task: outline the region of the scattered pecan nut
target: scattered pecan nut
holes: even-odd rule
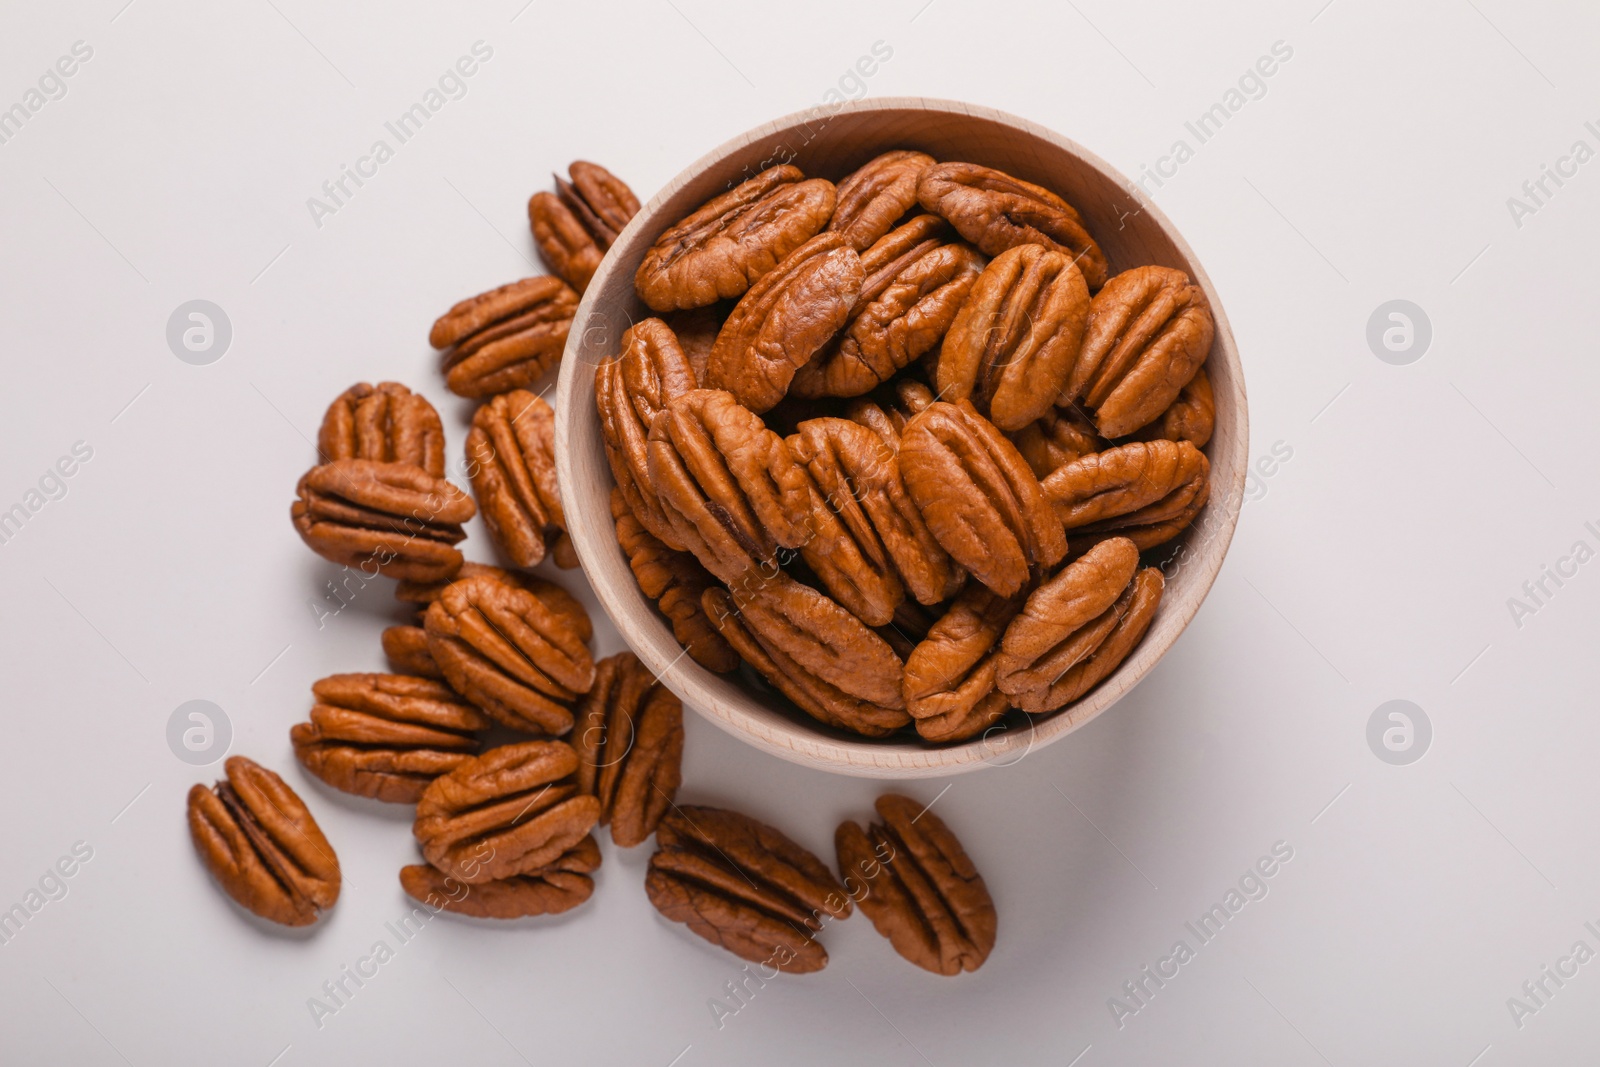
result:
[[[1128,443],[1084,456],[1056,470],[1043,482],[1044,492],[1070,536],[1119,535],[1129,537],[1142,551],[1171,539],[1185,528],[1209,497],[1209,462],[1203,452],[1186,441],[1155,440]]]
[[[1161,416],[1132,435],[1135,440],[1155,440],[1186,441],[1201,449],[1209,442],[1215,427],[1215,403],[1212,385],[1203,365]]]
[[[1053,513],[1033,473],[1012,444],[965,400],[954,404],[939,401],[926,408],[907,424],[898,454],[902,479],[934,537],[956,562],[1000,596],[1011,596],[1064,556],[1067,544],[1060,522]]]
[[[767,169],[712,200],[663,233],[645,255],[635,275],[635,289],[647,305],[659,312],[704,306],[724,298],[736,298],[795,249],[823,230],[835,207],[834,185],[824,179],[806,179],[797,167],[782,165]]]
[[[533,567],[544,560],[548,546],[566,529],[556,476],[554,450],[554,413],[541,397],[521,389],[493,397],[476,410],[466,443],[467,470],[481,511],[493,541],[518,567]]]
[[[628,848],[643,842],[654,830],[672,804],[681,779],[681,760],[684,738],[681,701],[656,680],[632,652],[622,652],[599,662],[595,682],[579,710],[572,742],[580,761],[576,779],[581,790],[599,797],[602,825],[609,825],[615,845]]]
[[[1047,412],[1066,382],[1077,357],[1091,301],[1082,275],[1065,254],[1033,243],[1010,249],[995,257],[977,279],[944,338],[937,363],[935,383],[941,397],[952,400],[968,399],[1001,430],[1019,430]]]
[[[594,890],[592,874],[601,864],[601,852],[591,834],[549,864],[527,873],[470,885],[425,863],[401,868],[400,883],[407,895],[434,908],[479,918],[511,919],[566,912],[588,900]]]
[[[525,732],[561,735],[572,729],[573,717],[568,705],[593,685],[595,667],[592,656],[567,615],[528,590],[483,576],[463,579],[448,586],[428,608],[425,620],[430,652],[453,689],[501,724]]]
[[[839,182],[836,191],[836,204],[828,229],[843,233],[850,246],[859,251],[865,250],[890,231],[901,217],[917,203],[918,180],[923,172],[936,162],[932,157],[917,151],[895,150],[877,156]]]
[[[567,590],[555,582],[522,571],[514,572],[490,565],[466,562],[454,578],[440,581],[424,582],[402,580],[396,584],[395,597],[400,601],[417,605],[424,612],[453,581],[475,577],[488,577],[524,589],[540,599],[545,605],[565,617],[576,632],[580,640],[586,644],[593,639],[593,625],[582,603]]]
[[[386,657],[394,671],[400,674],[443,681],[444,677],[428,650],[426,632],[422,627],[411,625],[388,626],[381,634],[381,644]]]
[[[578,293],[556,277],[541,276],[523,279],[460,302],[433,324],[429,340],[434,349],[448,349],[443,360],[447,386],[457,395],[475,399],[530,386],[559,362],[578,302]]]
[[[344,792],[396,803],[415,803],[430,781],[475,756],[481,745],[473,733],[487,728],[490,720],[475,708],[461,701],[448,686],[425,678],[390,674],[338,674],[320,680],[312,686],[316,701],[306,722],[297,724],[289,731],[296,757],[308,771],[329,785]]]
[[[570,183],[555,175],[557,193],[537,192],[528,200],[527,211],[533,237],[543,260],[577,292],[583,294],[603,256],[640,207],[630,187],[601,165],[577,160],[569,166]]]
[[[973,737],[990,727],[1009,707],[1009,698],[995,687],[996,658],[1002,633],[1023,605],[1019,597],[1001,598],[979,584],[965,588],[942,617],[935,622],[905,661],[904,692],[907,706],[920,736],[931,742],[953,742]]]
[[[777,830],[750,817],[732,811],[704,806],[681,806],[668,813],[656,831],[659,849],[651,858],[645,886],[651,902],[667,919],[686,924],[695,934],[745,959],[791,974],[816,972],[827,964],[827,952],[814,936],[827,919],[846,918],[851,913],[851,902],[829,869],[814,855]]]
[[[1039,479],[1043,480],[1057,469],[1085,455],[1111,447],[1096,431],[1091,420],[1074,406],[1066,408],[1051,408],[1033,422],[1007,435]]]
[[[728,673],[738,669],[739,657],[706,616],[700,601],[704,591],[717,583],[692,554],[671,549],[647,531],[626,504],[619,490],[614,488],[611,497],[611,509],[619,542],[641,591],[656,602],[672,624],[674,636],[695,662],[716,673]]]
[[[1058,404],[1082,400],[1092,411],[1101,436],[1120,438],[1156,420],[1170,407],[1206,359],[1214,337],[1214,321],[1203,291],[1183,271],[1157,266],[1141,266],[1117,275],[1093,298],[1080,352]]]
[[[928,971],[948,976],[979,969],[994,948],[997,932],[997,911],[983,879],[958,840],[938,816],[917,801],[899,794],[880,795],[875,806],[882,821],[863,829],[851,820],[839,826],[835,838],[838,862],[848,887],[852,875],[859,873],[866,890],[857,899],[861,910],[901,956]]]
[[[305,804],[277,774],[237,754],[225,762],[226,779],[209,788],[196,783],[187,796],[188,823],[194,846],[209,871],[228,895],[241,906],[260,917],[288,926],[308,926],[337,901],[341,884],[340,866],[333,850]]]
[[[301,478],[290,516],[303,541],[323,558],[373,574],[381,573],[395,578],[428,581],[452,577],[462,566],[463,556],[454,546],[466,536],[461,526],[477,511],[470,497],[448,482],[411,463],[388,463],[367,459],[340,459],[315,467]]]
[[[317,447],[323,462],[341,459],[365,459],[416,464],[435,477],[445,476],[444,433],[438,413],[427,399],[397,382],[381,382],[376,387],[364,382],[351,386],[329,406],[319,431]]]
[[[919,181],[918,198],[924,208],[948,220],[960,234],[987,255],[996,256],[1018,245],[1035,244],[1063,251],[1076,263],[1092,291],[1106,284],[1109,269],[1104,253],[1087,231],[1077,210],[1053,192],[991,168],[965,163],[943,163],[924,171]]]
[[[798,368],[803,368],[846,322],[855,306],[864,277],[860,258],[840,233],[823,233],[807,241],[751,285],[725,322],[708,357],[706,385],[728,391],[756,413],[765,412],[785,396]]]

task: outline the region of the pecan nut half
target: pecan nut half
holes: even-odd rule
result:
[[[898,454],[902,479],[934,537],[956,562],[1000,596],[1011,596],[1064,556],[1067,544],[1060,522],[1052,512],[1034,474],[1013,445],[966,401],[933,403],[907,424]]]
[[[848,918],[852,904],[831,872],[817,857],[779,831],[751,817],[727,810],[702,806],[682,806],[670,811],[657,829],[658,850],[650,860],[645,889],[653,905],[669,920],[686,924],[695,934],[743,958],[790,974],[817,972],[827,964],[827,952],[814,936],[827,919]]]
[[[1106,284],[1108,265],[1103,251],[1089,234],[1078,211],[1055,193],[994,169],[967,163],[944,163],[925,170],[919,180],[918,198],[924,208],[946,219],[964,237],[988,256],[997,256],[1008,249],[1025,244],[1036,244],[1063,251],[1076,263],[1092,291]]]
[[[1082,275],[1065,254],[1032,243],[1010,249],[995,257],[979,276],[945,336],[939,353],[935,382],[940,396],[952,400],[968,399],[1001,430],[1019,430],[1047,412],[1071,373],[1081,342],[1091,300]]]
[[[933,973],[949,976],[979,969],[993,949],[997,933],[997,913],[986,884],[955,835],[927,806],[902,795],[884,794],[874,804],[882,821],[863,829],[851,820],[840,825],[835,837],[838,862],[848,884],[852,872],[859,872],[867,891],[856,899],[862,911],[902,957]]]
[[[855,312],[836,341],[798,372],[791,391],[800,396],[856,396],[864,394],[936,348],[953,322],[983,268],[983,258],[965,244],[947,243],[948,226],[935,216],[922,215],[885,236],[860,257],[865,274]]]
[[[430,907],[477,918],[512,919],[566,912],[588,900],[595,889],[592,874],[601,864],[601,852],[591,834],[546,866],[527,873],[470,885],[427,864],[405,866],[400,873],[400,883],[406,894]]]
[[[647,442],[650,476],[677,544],[689,549],[711,573],[726,583],[738,580],[757,563],[773,564],[778,548],[798,548],[810,537],[811,483],[780,437],[765,427],[763,421],[726,391],[694,390],[675,398],[654,420]]]
[[[1009,707],[1009,698],[995,686],[997,652],[1002,633],[1023,605],[1020,597],[1002,598],[980,585],[968,586],[906,658],[904,678],[905,701],[920,736],[931,742],[954,742],[975,736],[993,724]]]
[[[1202,452],[1187,441],[1156,440],[1128,443],[1080,458],[1058,469],[1043,481],[1044,492],[1070,536],[1112,534],[1129,537],[1143,551],[1171,539],[1184,529],[1207,500],[1209,492],[1209,462]]]
[[[898,452],[905,426],[919,413],[936,400],[931,388],[918,380],[901,377],[893,380],[869,397],[851,401],[846,408],[845,417],[874,431],[891,450]]]
[[[673,399],[697,388],[697,378],[672,329],[660,320],[651,318],[632,325],[623,335],[619,355],[600,364],[596,374],[596,399],[604,446],[616,485],[641,523],[658,539],[677,549],[683,547],[667,520],[650,477],[647,438],[656,415]]]
[[[376,387],[364,382],[351,386],[329,406],[319,431],[317,446],[322,462],[353,458],[416,464],[435,477],[445,476],[444,433],[438,413],[427,399],[397,382],[380,382]]]
[[[529,591],[489,577],[471,577],[450,584],[426,611],[425,622],[430,652],[453,689],[501,724],[524,732],[560,735],[571,729],[574,720],[568,705],[593,684],[595,670],[592,656],[568,616]]]
[[[613,843],[628,848],[643,842],[654,830],[672,804],[681,779],[681,760],[684,738],[681,701],[655,679],[632,652],[622,652],[598,663],[596,681],[578,712],[573,744],[580,761],[576,779],[581,790],[597,796],[601,805],[601,825],[610,825]]]
[[[637,199],[627,184],[600,165],[577,160],[569,166],[570,183],[555,175],[557,193],[536,192],[526,206],[531,230],[543,260],[577,292],[583,293],[603,256],[640,207]]]
[[[1203,365],[1161,416],[1132,435],[1137,440],[1154,440],[1187,441],[1201,449],[1209,442],[1215,427],[1215,404],[1213,388]]]
[[[574,778],[579,759],[570,745],[549,739],[501,746],[468,761],[430,783],[418,803],[413,832],[427,861],[438,870],[473,885],[530,873],[550,865],[587,836],[599,820],[599,800],[580,791]]]
[[[864,279],[861,259],[840,233],[825,233],[808,240],[750,286],[724,324],[708,357],[706,385],[733,393],[745,405],[760,414],[783,399],[798,368],[804,367],[846,322],[854,308]]]
[[[560,360],[578,302],[578,293],[556,277],[538,276],[514,282],[458,303],[434,323],[428,340],[435,349],[447,349],[443,361],[447,387],[459,396],[477,399],[532,385]]]
[[[647,531],[628,507],[619,490],[613,489],[610,502],[618,540],[642,593],[654,600],[671,623],[675,637],[695,662],[716,673],[728,673],[738,669],[739,657],[706,616],[700,598],[716,582],[692,554],[671,549]]]
[[[693,370],[696,382],[705,383],[709,354],[722,327],[732,309],[732,301],[723,301],[712,305],[668,313],[664,320],[675,335]]]
[[[1206,359],[1214,337],[1214,321],[1204,293],[1183,271],[1159,266],[1142,266],[1116,275],[1092,301],[1080,353],[1058,403],[1082,400],[1092,411],[1101,436],[1111,438],[1123,437],[1159,418],[1178,397]]]
[[[444,676],[428,651],[426,632],[421,626],[397,625],[386,628],[381,635],[381,645],[392,668],[399,674],[444,681]]]
[[[1076,407],[1049,409],[1033,422],[1007,435],[1039,479],[1044,480],[1057,469],[1085,455],[1113,447],[1098,435],[1091,420]]]
[[[916,151],[894,150],[877,156],[839,182],[836,191],[836,205],[827,230],[842,232],[850,246],[859,251],[867,249],[892,229],[897,221],[916,205],[918,180],[923,172],[936,162],[931,156]]]
[[[659,312],[705,306],[720,299],[740,297],[752,284],[794,250],[821,231],[833,214],[836,196],[833,184],[823,179],[806,179],[797,167],[782,165],[767,169],[712,200],[660,235],[645,255],[635,275],[635,290],[648,306]]]
[[[336,902],[341,886],[340,868],[335,853],[302,800],[277,774],[237,754],[225,762],[226,779],[209,788],[196,783],[187,796],[188,823],[193,843],[203,863],[227,894],[242,907],[261,917],[287,926],[308,926]]]
[[[578,599],[556,582],[524,572],[514,572],[490,565],[466,562],[453,579],[431,582],[399,581],[395,590],[396,600],[417,605],[424,612],[453,581],[476,577],[488,577],[523,589],[537,597],[548,607],[566,618],[584,644],[593,639],[593,626],[586,610]]]
[[[336,563],[360,568],[366,574],[425,581],[449,578],[459,571],[464,559],[455,545],[466,536],[461,526],[477,512],[471,498],[450,483],[411,463],[387,463],[366,459],[339,459],[314,468],[301,478],[290,516],[303,541],[322,557]]]
[[[473,490],[493,542],[519,567],[536,567],[545,557],[548,544],[565,531],[565,520],[556,479],[553,435],[555,414],[541,397],[520,388],[494,397],[476,410],[466,443],[466,457]]]
[[[306,722],[298,723],[289,731],[296,757],[308,771],[332,787],[345,792],[396,803],[415,803],[430,781],[474,756],[481,746],[473,732],[488,728],[490,720],[475,708],[461,701],[448,686],[425,678],[388,674],[338,674],[317,681],[312,688],[316,701]]]

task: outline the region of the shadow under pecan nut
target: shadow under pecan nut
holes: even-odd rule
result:
[[[290,517],[305,543],[325,559],[373,574],[381,573],[395,578],[428,581],[452,577],[462,567],[463,557],[454,546],[466,536],[461,526],[477,512],[472,500],[451,483],[409,463],[387,463],[365,459],[338,459],[314,468],[301,478]]]
[[[936,163],[932,156],[917,151],[895,150],[877,156],[840,181],[836,191],[836,205],[827,230],[842,233],[850,245],[859,251],[867,249],[892,229],[897,221],[916,205],[918,180],[923,172]]]
[[[317,681],[312,688],[316,701],[306,722],[296,724],[289,733],[296,757],[311,774],[340,791],[396,803],[416,803],[430,781],[473,757],[481,746],[474,733],[489,727],[489,719],[477,709],[461,701],[448,686],[425,678],[376,673],[334,675]]]
[[[767,169],[708,202],[662,234],[644,256],[635,276],[635,290],[648,306],[659,312],[705,306],[724,298],[737,298],[792,251],[823,230],[835,207],[835,187],[824,179],[806,179],[798,168],[785,164]]]
[[[445,476],[444,433],[438,413],[427,399],[397,382],[383,382],[375,386],[362,382],[350,387],[328,407],[319,431],[317,447],[323,462],[341,459],[367,459],[385,462],[408,462],[421,467],[434,477]]]
[[[765,412],[783,399],[798,369],[804,367],[847,321],[856,304],[864,277],[860,258],[839,233],[823,233],[807,241],[749,287],[723,325],[707,361],[706,386],[728,391],[754,412]]]
[[[645,886],[651,902],[667,919],[686,924],[695,934],[743,958],[791,974],[816,972],[827,964],[827,952],[812,935],[829,919],[847,918],[852,907],[841,886],[821,860],[776,829],[738,812],[703,806],[681,806],[668,813],[656,831],[659,849],[651,858]]]
[[[577,753],[563,741],[539,740],[497,747],[431,782],[419,801],[413,831],[430,865],[471,885],[527,874],[550,865],[587,836],[600,819],[600,801],[579,791],[574,775],[578,767]]]
[[[584,292],[603,256],[640,207],[630,187],[602,166],[579,160],[569,166],[570,183],[555,175],[557,193],[535,192],[526,206],[531,230],[543,260],[580,294]]]
[[[1051,510],[1035,476],[1012,444],[966,400],[953,404],[942,402],[931,404],[907,424],[899,452],[901,478],[931,532],[953,559],[1000,596],[1011,596],[1064,556],[1067,543],[1059,520]]]
[[[244,908],[265,919],[288,926],[308,926],[337,901],[341,884],[340,866],[332,848],[300,797],[275,773],[237,754],[225,762],[226,779],[209,788],[195,784],[187,796],[187,815],[192,841],[204,864],[226,893]]]
[[[1007,695],[996,688],[996,659],[1002,634],[1023,605],[1020,596],[1002,599],[980,584],[967,587],[906,658],[904,677],[905,701],[920,736],[932,742],[954,742],[975,736],[993,724],[1010,707]]]
[[[1208,499],[1210,466],[1205,454],[1186,441],[1155,440],[1128,443],[1082,457],[1054,471],[1043,483],[1044,492],[1074,543],[1081,536],[1097,540],[1104,536],[1126,536],[1142,551],[1170,540],[1185,528]]]
[[[1204,291],[1179,269],[1145,265],[1116,275],[1093,299],[1079,357],[1057,403],[1081,401],[1092,410],[1100,434],[1108,439],[1125,436],[1157,419],[1170,407],[1207,358],[1214,336],[1214,322]]]
[[[654,420],[647,443],[650,475],[677,543],[690,550],[713,575],[726,582],[735,582],[758,563],[773,564],[779,548],[799,548],[810,536],[811,491],[809,480],[780,437],[726,391],[695,390],[675,398]]]
[[[596,681],[579,710],[572,742],[581,762],[576,777],[581,790],[596,796],[601,804],[601,825],[610,825],[613,843],[628,848],[643,842],[654,830],[671,805],[681,780],[681,760],[684,738],[681,701],[656,680],[632,652],[622,652],[598,663]]]
[[[550,864],[527,873],[470,885],[425,863],[401,868],[399,879],[406,894],[430,907],[477,918],[510,919],[563,913],[590,899],[595,886],[591,874],[601,866],[601,853],[593,835],[585,837]]]
[[[579,299],[577,293],[557,277],[539,276],[516,281],[458,303],[434,323],[428,340],[435,349],[447,349],[443,361],[447,387],[459,396],[481,398],[532,385],[560,360]]]
[[[1063,253],[1037,245],[1022,245],[1004,252],[991,261],[978,278],[944,338],[937,363],[936,384],[940,396],[953,401],[968,399],[1001,430],[1018,430],[1046,413],[1066,382],[1076,360],[1090,306],[1089,292],[1081,273]]]
[[[856,899],[861,910],[901,956],[932,973],[949,976],[977,970],[992,952],[997,936],[997,913],[986,884],[957,838],[936,814],[908,796],[888,794],[879,797],[875,805],[882,821],[864,829],[851,820],[840,825],[835,836],[838,863],[847,884],[857,875],[866,885],[866,892]]]
[[[1055,193],[992,168],[966,163],[942,163],[926,170],[919,179],[918,198],[924,208],[948,220],[961,235],[991,257],[1019,245],[1036,244],[1065,252],[1079,267],[1091,291],[1105,285],[1109,267],[1103,251],[1088,232],[1078,211]]]
[[[569,704],[592,685],[595,672],[593,658],[569,617],[531,592],[489,577],[472,577],[450,584],[429,608],[424,619],[431,653],[453,689],[504,726],[530,733],[565,734],[574,724]]]
[[[496,545],[519,567],[533,567],[544,560],[548,545],[566,528],[556,476],[553,438],[554,414],[543,398],[525,390],[515,390],[490,399],[476,410],[466,443],[466,454],[471,483],[487,527]]]

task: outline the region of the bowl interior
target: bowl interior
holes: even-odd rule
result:
[[[1247,422],[1242,376],[1227,319],[1210,281],[1167,220],[1120,175],[1079,145],[1021,119],[969,105],[919,99],[866,100],[835,111],[816,109],[769,123],[718,148],[692,165],[644,206],[604,259],[577,312],[561,368],[556,407],[557,463],[570,535],[600,601],[641,660],[692,708],[758,747],[798,763],[869,777],[926,777],[1010,762],[1080,726],[1111,705],[1156,664],[1197,610],[1219,569],[1239,514],[1247,460]],[[792,162],[809,176],[838,180],[880,152],[897,148],[920,149],[937,159],[985,164],[1055,191],[1076,207],[1109,259],[1112,273],[1148,263],[1185,270],[1204,289],[1216,317],[1216,336],[1206,365],[1216,397],[1216,430],[1206,450],[1212,463],[1211,502],[1174,548],[1161,608],[1145,638],[1118,670],[1076,704],[1036,723],[1014,711],[983,736],[956,745],[931,746],[909,737],[877,742],[829,729],[741,674],[718,676],[688,659],[652,603],[640,592],[616,539],[608,501],[613,482],[603,448],[594,400],[595,367],[613,354],[627,326],[652,314],[634,293],[633,274],[657,235],[706,201],[769,166]]]

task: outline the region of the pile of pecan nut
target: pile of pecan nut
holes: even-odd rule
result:
[[[928,743],[962,742],[990,729],[1012,709],[1031,717],[1059,713],[1114,672],[1147,632],[1164,591],[1157,556],[1207,504],[1214,398],[1203,365],[1213,341],[1213,319],[1203,292],[1183,271],[1149,264],[1115,274],[1077,211],[1056,193],[991,168],[895,149],[833,183],[781,164],[720,194],[659,235],[634,275],[636,294],[657,316],[633,324],[596,376],[596,403],[615,488],[611,505],[619,541],[645,594],[657,599],[689,657],[713,672],[749,669],[806,713],[830,727],[877,739],[914,731]]]
[[[882,823],[840,825],[835,843],[840,874],[775,828],[730,809],[676,804],[684,739],[681,703],[629,651],[594,661],[591,622],[581,603],[559,584],[528,571],[545,560],[575,565],[554,472],[552,411],[532,387],[558,360],[580,291],[638,204],[625,184],[594,164],[576,163],[556,194],[537,193],[528,206],[534,238],[560,277],[528,278],[461,302],[432,328],[451,390],[480,400],[464,447],[471,497],[446,479],[444,426],[430,402],[398,383],[357,384],[332,401],[317,438],[318,463],[300,480],[290,514],[306,545],[366,581],[385,574],[412,617],[381,635],[392,673],[338,673],[313,683],[310,714],[288,734],[304,770],[337,791],[415,807],[413,833],[423,860],[398,872],[402,891],[430,908],[484,918],[509,919],[565,912],[589,899],[602,858],[596,828],[607,825],[615,847],[631,848],[657,838],[645,889],[660,913],[752,962],[789,974],[819,970],[828,957],[816,934],[858,906],[904,958],[939,974],[977,969],[995,944],[996,913],[983,881],[949,827],[910,798],[886,794],[877,804]],[[193,786],[187,799],[191,837],[206,867],[238,905],[275,923],[309,926],[335,904],[342,883],[336,853],[304,801],[278,774],[235,754],[221,782]],[[711,581],[692,557],[662,547],[619,496],[615,516],[640,578],[701,661],[731,670],[739,660],[701,607],[704,595],[730,590]],[[463,524],[479,513],[506,568],[464,561]],[[641,378],[620,380],[631,409],[694,389],[694,376],[665,392]],[[677,351],[677,339],[663,325],[660,344]],[[751,618],[777,610],[763,599]]]

